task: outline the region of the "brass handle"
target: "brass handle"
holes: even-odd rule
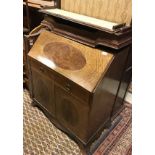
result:
[[[68,82],[65,86],[65,90],[68,92],[72,91],[71,90],[71,86]]]

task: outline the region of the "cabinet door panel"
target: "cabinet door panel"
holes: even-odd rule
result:
[[[52,80],[48,77],[43,74],[45,73],[42,73],[39,71],[33,68],[32,69],[32,77],[33,93],[33,98],[39,102],[50,114],[55,115],[55,110],[54,93],[54,84],[53,80]]]
[[[89,109],[87,105],[83,103],[76,99],[64,90],[61,88],[57,86],[55,86],[56,100],[56,116],[58,120],[63,126],[71,131],[77,136],[84,141],[87,140],[88,136],[87,138],[88,123]]]

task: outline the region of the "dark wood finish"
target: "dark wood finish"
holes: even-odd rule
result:
[[[114,58],[112,62],[108,68],[104,76],[97,86],[92,97],[91,102],[91,107],[89,119],[90,120],[89,125],[89,132],[90,136],[93,132],[94,133],[94,137],[103,130],[103,126],[109,126],[110,124],[112,115],[111,114],[113,110],[114,103],[117,95],[119,86],[124,70],[124,65],[125,65],[129,50],[129,47],[127,47],[123,49],[119,52],[120,53],[114,54]],[[92,141],[93,140],[90,140],[90,144]],[[103,123],[104,121],[104,125]]]
[[[30,73],[29,66],[29,62],[27,58],[27,55],[29,51],[32,47],[38,37],[41,32],[41,31],[46,30],[48,30],[48,27],[41,25],[37,26],[35,29],[34,28],[32,32],[27,35],[28,34],[24,34],[23,39],[23,72],[24,80],[23,78],[24,88],[26,88],[31,92],[31,82],[29,80]],[[29,93],[31,94],[33,93]]]
[[[26,0],[26,14],[25,19],[26,17],[26,24],[25,22],[26,27],[23,28],[28,30],[24,31],[27,33],[30,32],[30,23],[29,19],[30,21],[29,9],[28,4],[28,0]]]
[[[115,29],[111,30],[97,27],[87,24],[77,22],[71,19],[61,17],[49,14],[44,10],[40,11],[46,14],[44,19],[41,24],[42,27],[47,28],[52,32],[43,31],[30,51],[28,58],[30,65],[30,70],[29,75],[31,83],[31,96],[33,100],[33,104],[42,109],[45,114],[51,121],[57,127],[68,135],[77,142],[80,147],[84,150],[84,153],[89,154],[89,148],[95,139],[97,139],[105,128],[109,127],[113,118],[122,107],[127,86],[131,77],[131,48],[128,47],[131,45],[132,31],[131,26],[119,25]],[[54,2],[54,7],[61,8],[61,0]]]
[[[119,88],[115,102],[112,113],[112,116],[116,115],[116,113],[118,113],[121,108],[123,104],[124,100],[129,84],[131,80],[132,74],[132,47],[130,46],[127,58],[126,57],[126,62],[124,66],[123,65],[123,70],[124,70],[122,75],[121,80],[119,87]]]
[[[34,28],[39,25],[44,18],[44,14],[43,14],[39,12],[38,13],[38,9],[31,7],[29,7],[29,21],[30,31]],[[25,13],[26,9],[25,11],[25,5],[23,8],[23,12],[24,16],[25,17]],[[26,22],[26,21],[25,20],[23,22],[24,26]],[[24,19],[26,19],[24,18],[23,18]]]
[[[31,73],[29,63],[29,59],[28,61],[27,55],[31,48],[32,48],[33,44],[38,36],[35,35],[32,37],[28,35],[24,35],[23,38],[23,58],[24,56],[23,63],[24,71],[23,69],[24,79],[23,78],[24,88],[27,88],[30,92],[31,97],[32,95],[32,87],[30,79]]]
[[[87,135],[88,129],[88,120],[89,106],[85,104],[73,96],[68,94],[68,92],[56,85],[55,88],[56,96],[55,94],[56,100],[56,117],[62,126],[70,130],[71,133],[79,138],[79,140],[83,142],[84,143],[86,143],[88,139]]]
[[[26,67],[27,63],[27,55],[25,47],[25,42],[23,37],[23,86],[26,88],[28,88],[27,78],[28,80],[27,73],[27,65]]]
[[[83,88],[77,85],[72,81],[67,78],[63,77],[62,79],[62,76],[57,74],[55,77],[55,82],[56,80],[57,85],[63,89],[65,89],[63,90],[68,92],[68,93],[76,98],[77,98],[83,102],[83,104],[88,104],[89,100],[90,93]]]
[[[56,8],[61,8],[61,0],[55,0],[56,6],[55,4]]]
[[[123,67],[125,64],[129,49],[128,47],[121,49],[119,53],[115,54],[109,54],[106,50],[96,49],[86,46],[65,38],[59,36],[49,32],[45,31],[41,33],[41,34],[30,51],[28,55],[29,60],[31,68],[32,93],[32,97],[35,104],[40,107],[51,121],[60,129],[66,133],[78,143],[80,147],[88,153],[89,152],[89,148],[93,141],[100,135],[104,128],[107,128],[111,121],[111,114],[113,110],[114,104],[119,87],[121,79],[123,72]],[[86,61],[84,67],[72,70],[72,69],[63,67],[58,63],[59,61],[67,64],[71,65],[70,60],[75,53],[79,58],[82,54],[82,62],[84,57]],[[66,54],[67,60],[61,52]],[[52,47],[48,45],[52,43]],[[58,55],[54,53],[58,51]],[[46,50],[46,45],[48,47]],[[78,60],[81,61],[81,58]],[[56,45],[60,44],[60,46]]]
[[[92,48],[87,46],[83,46],[80,44],[71,40],[62,37],[47,31],[43,31],[37,41],[36,45],[35,43],[29,54],[29,56],[42,63],[53,70],[54,73],[60,74],[67,78],[75,83],[79,83],[77,84],[89,92],[93,92],[98,82],[103,75],[105,70],[112,60],[113,59],[113,55],[109,53],[102,54],[101,50],[100,50]],[[79,70],[75,70],[71,72],[71,70],[61,68],[55,64],[55,60],[54,60],[44,51],[44,47],[48,45],[50,43],[54,44],[54,42],[60,42],[64,44],[66,44],[66,46],[70,46],[70,48],[73,48],[78,49],[85,58],[86,62],[85,66]],[[68,58],[68,64],[70,61],[70,55],[66,53],[66,57]],[[68,53],[70,53],[70,50],[68,50]],[[74,63],[77,64],[76,60]],[[62,50],[63,54],[64,50]],[[63,62],[66,62],[66,58],[65,61]],[[53,53],[52,51],[51,54]]]
[[[106,29],[98,29],[97,27],[93,27],[89,25],[85,25],[81,23],[70,20],[64,18],[60,18],[59,16],[52,15],[48,13],[44,10],[40,11],[46,14],[46,15],[43,21],[42,22],[43,25],[48,25],[49,28],[50,26],[51,31],[55,33],[65,37],[76,41],[90,46],[92,47],[103,46],[112,48],[117,50],[131,44],[132,40],[132,32],[131,27],[127,26],[111,31]]]
[[[48,2],[50,1],[38,0],[25,0],[27,1],[23,1],[23,19],[24,31],[29,31],[25,34],[27,34],[34,28],[40,24],[44,17],[44,14],[40,13],[42,12],[37,11],[42,8],[53,8],[57,7],[56,5],[56,3],[57,5],[56,0],[52,1]],[[25,29],[26,28],[28,29]]]
[[[29,71],[28,60],[27,55],[30,49],[29,46],[28,40],[25,34],[23,37],[23,84],[24,88],[28,89],[29,90],[30,89],[29,80]]]
[[[33,92],[33,98],[35,98],[39,104],[40,102],[44,108],[52,115],[55,115],[55,110],[54,93],[54,82],[51,75],[50,79],[48,76],[47,77],[43,69],[41,68],[37,69],[34,67],[35,68],[31,68],[32,75],[33,79],[32,78]]]

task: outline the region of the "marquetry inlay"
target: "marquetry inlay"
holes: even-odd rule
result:
[[[84,67],[86,63],[86,59],[85,58],[81,52],[81,51],[74,47],[70,45],[60,42],[53,42],[46,44],[43,50],[45,55],[47,58],[52,60],[55,64],[57,66],[63,69],[74,70],[78,70]]]
[[[108,67],[112,61],[115,55],[108,53],[105,55],[104,51],[87,46],[66,38],[60,36],[53,33],[47,31],[43,31],[37,40],[29,53],[29,57],[30,56],[41,64],[46,66],[50,69],[54,71],[58,74],[72,81],[90,92],[93,92],[99,80],[101,79],[105,72]]]

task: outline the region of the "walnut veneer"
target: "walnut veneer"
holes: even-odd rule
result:
[[[32,93],[33,103],[41,108],[48,117],[57,127],[65,132],[79,144],[83,148],[86,150],[108,125],[111,121],[111,117],[113,110],[114,104],[119,87],[122,75],[124,71],[124,66],[128,55],[129,49],[128,47],[121,49],[121,52],[114,54],[109,53],[100,49],[96,49],[76,42],[47,31],[43,31],[29,52],[28,56],[31,68]]]
[[[109,53],[102,53],[100,50],[88,47],[88,46],[81,45],[81,44],[59,36],[52,33],[50,33],[46,31],[44,31],[38,39],[36,44],[33,47],[29,55],[35,59],[39,61],[50,68],[56,72],[60,74],[81,86],[83,88],[90,92],[93,92],[98,82],[102,77],[107,67],[113,59],[113,55]],[[72,73],[71,70],[75,70]],[[52,48],[51,44],[53,44]],[[47,49],[50,48],[52,49]]]

